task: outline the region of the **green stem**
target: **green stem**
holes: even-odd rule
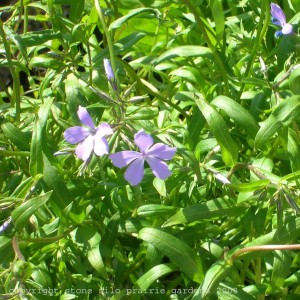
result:
[[[92,86],[93,78],[92,73],[93,69],[92,62],[92,58],[90,49],[90,45],[88,39],[87,40],[86,46],[87,48],[88,64],[89,64],[88,69],[89,67],[89,85]]]
[[[137,216],[137,209],[140,205],[141,204],[142,194],[140,185],[136,185],[138,186],[133,186],[134,192],[135,192],[136,200],[136,206],[132,214],[132,216],[133,218]]]
[[[60,240],[66,237],[74,230],[82,225],[82,224],[95,225],[98,227],[98,223],[94,221],[90,220],[86,220],[81,223],[72,225],[69,229],[64,232],[63,233],[53,237],[39,238],[29,238],[23,239],[19,242],[22,243],[52,243]]]
[[[28,151],[14,151],[4,150],[0,150],[0,157],[1,155],[6,156],[30,156],[30,152]]]
[[[108,27],[103,14],[102,10],[100,6],[99,0],[95,0],[95,6],[104,31],[106,38],[108,46],[112,68],[114,72],[115,75],[116,73],[116,62],[114,53],[113,42],[112,37],[108,29]]]
[[[96,156],[99,167],[100,175],[102,179],[104,185],[106,186],[106,179],[105,174],[103,169],[103,165],[101,159],[97,156]]]
[[[24,10],[24,18],[23,29],[23,33],[27,33],[28,29],[28,7],[26,3],[24,4],[23,2]]]
[[[4,29],[4,25],[0,17],[0,36],[1,36],[5,51],[9,69],[13,80],[13,89],[12,102],[12,106],[15,106],[16,112],[16,121],[20,121],[20,105],[21,101],[20,84],[19,74],[14,66],[9,43]]]
[[[214,56],[214,58],[217,64],[222,77],[225,85],[225,92],[228,96],[229,92],[229,85],[228,81],[227,72],[223,63],[223,61],[220,56],[216,49],[216,48],[211,42],[207,34],[205,27],[205,25],[199,16],[199,15],[203,18],[205,17],[201,15],[201,11],[199,10],[197,11],[194,7],[190,0],[184,0],[185,3],[188,7],[194,16],[201,31],[209,48],[210,48]]]
[[[253,47],[251,51],[251,55],[245,72],[244,77],[248,77],[252,66],[254,61],[257,56],[258,49],[262,43],[262,40],[264,36],[269,25],[270,16],[269,13],[265,14],[265,12],[268,12],[269,6],[269,1],[265,0],[263,0],[261,8],[260,19],[257,30],[257,37],[259,37],[255,39]],[[238,98],[236,99],[240,99],[245,87],[245,83],[242,83],[241,87],[239,91]]]

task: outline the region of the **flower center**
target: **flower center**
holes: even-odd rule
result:
[[[97,130],[97,128],[89,128],[89,133],[94,136],[96,134]]]

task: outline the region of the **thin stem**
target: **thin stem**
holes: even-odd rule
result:
[[[115,75],[116,73],[116,63],[113,46],[113,42],[112,37],[108,29],[108,27],[103,14],[102,10],[100,6],[99,0],[95,0],[95,4],[97,12],[103,28],[106,38],[108,46],[112,68],[114,72]]]
[[[4,156],[30,156],[30,152],[28,151],[16,151],[4,150],[0,150],[0,157],[1,155]]]
[[[64,232],[63,233],[53,237],[41,238],[31,238],[23,239],[22,238],[21,243],[52,243],[60,240],[66,237],[75,229],[83,224],[88,224],[97,225],[98,228],[98,223],[94,221],[90,220],[86,220],[81,223],[72,225],[69,229]]]
[[[20,82],[19,75],[14,66],[10,47],[6,34],[4,30],[4,25],[0,17],[0,36],[1,36],[5,51],[9,69],[13,80],[13,89],[12,102],[12,106],[15,106],[16,112],[16,120],[19,121],[20,119],[20,105],[21,101],[20,90]]]
[[[104,185],[106,186],[107,181],[106,180],[105,174],[103,169],[103,165],[101,160],[97,155],[96,158],[97,156],[97,160],[99,167],[100,175]]]
[[[269,21],[270,17],[269,13],[265,14],[266,11],[268,11],[268,7],[269,5],[268,1],[264,0],[262,2],[260,17],[260,20],[258,25],[257,34],[257,38],[255,39],[253,47],[251,51],[251,55],[245,72],[244,77],[248,77],[255,58],[257,57],[258,48],[259,48],[262,43],[262,40],[264,36],[269,25]],[[245,87],[245,83],[242,83],[240,90],[239,89],[238,99],[240,99]]]
[[[28,7],[26,3],[25,6],[23,2],[24,13],[23,15],[24,15],[23,31],[23,33],[27,33],[28,29]],[[20,1],[22,2],[24,1]]]
[[[87,49],[88,63],[89,64],[88,69],[89,67],[89,86],[92,86],[93,79],[92,74],[93,69],[92,62],[91,52],[89,42],[89,41],[88,39],[86,45]]]
[[[16,236],[14,236],[12,240],[12,244],[14,252],[15,252],[16,256],[19,260],[25,261],[25,259],[19,248],[18,237]]]
[[[206,31],[205,26],[203,22],[199,16],[199,13],[201,16],[201,11],[196,11],[196,10],[190,0],[184,0],[185,3],[189,8],[193,14],[202,33],[208,46],[212,52],[213,54],[224,82],[225,86],[225,92],[228,96],[229,92],[229,85],[228,81],[227,72],[223,63],[223,61],[220,56],[216,49],[216,48],[211,42]]]
[[[138,186],[133,186],[133,189],[135,193],[136,199],[136,206],[132,214],[132,217],[136,217],[137,215],[137,208],[140,206],[142,198],[142,194],[140,185],[136,185]]]
[[[290,245],[262,245],[245,247],[245,248],[237,250],[231,257],[232,260],[238,259],[239,256],[247,252],[254,251],[264,251],[283,250],[300,250],[300,244],[292,244]]]

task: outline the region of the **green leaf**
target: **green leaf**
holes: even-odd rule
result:
[[[64,62],[57,59],[46,54],[43,54],[39,55],[32,57],[29,63],[30,67],[33,68],[44,68],[57,70],[58,69],[66,67],[65,63]]]
[[[248,300],[254,300],[258,298],[254,297],[242,289],[238,284],[234,284],[226,282],[221,282],[217,291],[217,292],[219,299],[226,300],[241,300],[239,299]]]
[[[238,126],[242,128],[254,139],[259,129],[259,126],[257,122],[251,114],[243,107],[238,103],[230,98],[225,96],[217,96],[210,104],[221,109],[228,115],[228,117],[235,121]]]
[[[3,134],[16,146],[21,150],[25,150],[24,151],[30,150],[30,139],[31,135],[30,132],[24,132],[22,131],[18,128],[11,124],[12,123],[7,122],[7,123],[2,124],[1,129],[2,127]]]
[[[24,227],[30,217],[41,207],[49,200],[52,193],[52,191],[51,191],[44,194],[31,199],[26,201],[23,203],[12,212],[12,219],[17,229],[20,229]]]
[[[170,273],[174,272],[178,270],[177,266],[173,264],[160,264],[152,268],[137,280],[134,287],[135,288],[143,290],[147,290],[153,283],[161,277]]]
[[[159,111],[157,107],[151,106],[152,107],[140,106],[130,106],[126,109],[126,113],[128,117],[134,120],[151,120],[158,116]]]
[[[38,267],[34,268],[32,273],[31,276],[35,282],[39,284],[44,287],[46,286],[50,288],[53,286],[50,274],[49,275],[49,270],[47,270],[47,268],[42,265],[40,266],[36,266]]]
[[[155,64],[158,64],[166,60],[169,60],[173,58],[178,58],[196,56],[194,57],[202,56],[208,58],[212,58],[212,52],[209,48],[201,46],[189,45],[183,45],[185,46],[181,46],[175,47],[165,52],[156,59]]]
[[[286,251],[282,251],[276,250],[273,253],[274,257],[273,258],[273,265],[271,279],[271,283],[272,287],[274,286],[279,289],[282,287],[288,274],[290,273],[291,265],[291,257],[290,252]]]
[[[70,20],[74,22],[75,23],[79,22],[81,18],[82,14],[84,10],[84,0],[78,0],[74,1],[71,1],[71,3],[69,15]]]
[[[46,126],[49,113],[53,100],[53,98],[47,98],[40,108],[39,107],[38,115],[35,121],[33,131],[31,144],[30,159],[30,163],[29,167],[31,175],[34,177],[39,174],[43,174],[43,145],[47,144],[46,136],[47,136],[46,130]]]
[[[297,286],[300,282],[300,270],[297,271],[286,279],[284,282],[283,286],[285,287],[289,287],[288,286],[297,284]]]
[[[186,223],[190,223],[196,221],[201,221],[204,219],[209,219],[217,217],[240,216],[246,209],[245,207],[241,207],[235,206],[235,201],[231,199],[224,199],[220,198],[218,199],[210,200],[203,203],[196,204],[182,209],[163,224],[163,227],[171,226]]]
[[[238,156],[238,148],[236,144],[232,138],[228,130],[225,122],[218,112],[208,104],[207,104],[205,100],[197,97],[196,96],[195,101],[207,122],[218,143],[221,147],[222,157],[224,161],[227,166],[232,166],[236,163]]]
[[[161,17],[161,13],[159,10],[151,8],[144,7],[144,8],[131,9],[128,14],[124,15],[126,16],[121,17],[110,24],[109,29],[110,30],[119,28],[121,25],[137,15],[141,14],[142,13],[150,13],[154,14],[157,18],[160,18]]]
[[[282,244],[290,244],[297,240],[300,236],[300,217],[290,216],[292,217],[288,217],[284,224],[280,228],[272,230],[272,231],[255,239],[252,241],[244,245],[245,248],[259,245]],[[242,254],[238,256],[238,259],[253,259],[257,257],[264,256],[266,251],[250,251]],[[240,247],[238,246],[229,251],[230,256],[235,253]]]
[[[232,269],[232,265],[230,261],[220,260],[222,261],[218,261],[211,266],[206,273],[204,279],[203,283],[201,287],[201,297],[205,298],[206,297],[212,294],[216,293],[218,287],[221,281],[227,277],[230,273]]]
[[[300,68],[299,66],[293,70],[289,77],[289,84],[290,88],[294,94],[300,94]]]
[[[11,261],[13,258],[15,254],[14,255],[13,249],[11,244],[11,240],[13,239],[4,236],[0,236],[0,253],[1,259],[3,262],[6,261]]]
[[[225,13],[224,13],[221,0],[211,0],[209,5],[212,11],[212,15],[215,22],[216,32],[219,41],[220,40],[224,37],[222,35],[224,30],[225,22]]]
[[[137,210],[137,214],[141,216],[148,216],[153,215],[153,216],[162,214],[164,215],[169,214],[174,212],[177,208],[172,206],[168,206],[157,204],[147,204],[149,205],[144,205],[139,207]]]
[[[186,244],[179,239],[169,234],[159,230],[152,228],[144,228],[138,233],[138,238],[143,240],[154,245],[162,254],[170,258],[175,264],[179,266],[184,273],[189,277],[196,282],[201,283],[203,279],[204,275],[202,269],[202,265],[200,259],[192,249]]]
[[[44,186],[43,184],[45,190],[53,190],[53,194],[51,198],[51,207],[60,218],[65,218],[64,211],[70,204],[72,207],[69,217],[76,223],[80,222],[84,218],[84,214],[79,205],[75,200],[72,193],[67,188],[62,177],[58,172],[54,166],[52,166],[46,156],[44,156],[44,165],[43,180]]]
[[[83,90],[81,84],[81,80],[79,80],[73,73],[69,73],[65,81],[65,85],[66,97],[68,105],[68,107],[73,123],[78,123],[78,118],[77,113],[79,105],[86,106],[87,104],[87,100],[83,93]]]
[[[293,96],[288,98],[281,101],[274,109],[270,116],[263,122],[262,121],[261,127],[258,132],[255,139],[255,146],[258,148],[264,147],[264,146],[277,131],[281,128],[287,126],[296,119],[299,118],[300,108],[300,96]]]
[[[153,185],[160,195],[164,197],[167,197],[167,192],[165,180],[160,179],[156,177],[155,177],[153,181]]]
[[[26,47],[31,47],[39,45],[39,46],[50,40],[56,39],[60,39],[62,37],[60,33],[54,33],[53,30],[48,29],[50,30],[45,30],[34,32],[30,32],[22,34],[19,36],[22,40]]]
[[[292,170],[295,171],[300,169],[300,149],[298,141],[298,137],[296,131],[289,127],[288,134],[287,151],[289,154]]]
[[[120,220],[120,216],[118,212],[111,217],[111,218],[108,224],[107,225],[103,238],[100,243],[100,251],[103,257],[107,257],[110,258],[117,238],[119,227]]]
[[[27,61],[28,61],[28,58],[26,46],[23,39],[19,36],[21,35],[14,34],[10,29],[9,31],[9,35],[8,35],[12,40],[15,44],[22,54],[23,58]]]
[[[119,40],[114,44],[115,52],[117,54],[118,54],[125,51],[129,49],[139,41],[147,35],[143,32],[135,32]]]
[[[242,192],[250,192],[255,191],[259,189],[264,188],[270,183],[270,180],[264,179],[266,180],[261,180],[253,182],[248,183],[234,184],[228,184],[229,187],[237,191]]]
[[[38,118],[36,118],[33,129],[32,140],[31,144],[30,157],[30,162],[29,166],[30,174],[34,177],[39,174],[43,174],[43,164],[42,143],[42,131]]]
[[[107,279],[108,277],[102,257],[100,251],[99,245],[97,245],[88,251],[87,256],[89,261],[95,270],[102,276]]]

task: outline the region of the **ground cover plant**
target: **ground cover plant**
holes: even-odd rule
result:
[[[300,3],[296,0],[277,1],[207,0],[162,1],[158,0],[44,0],[38,1],[21,0],[17,1],[2,1],[0,9],[0,190],[0,299],[256,299],[298,299],[300,292],[300,243],[299,191],[300,163],[300,72],[298,23],[300,18]]]

